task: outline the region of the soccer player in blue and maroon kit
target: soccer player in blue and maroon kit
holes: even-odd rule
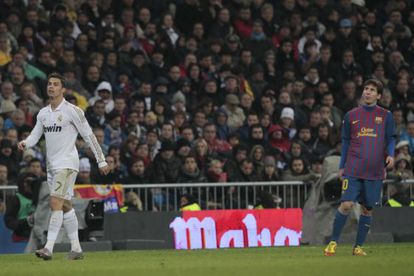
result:
[[[361,246],[363,245],[371,223],[372,208],[379,204],[380,197],[382,186],[382,182],[385,177],[385,168],[392,168],[394,163],[395,136],[394,132],[395,126],[391,112],[378,106],[377,102],[380,98],[383,90],[383,86],[381,82],[374,79],[370,79],[365,82],[362,97],[362,105],[350,111],[345,115],[342,128],[342,151],[339,172],[339,178],[342,179],[342,192],[341,203],[336,213],[333,225],[333,232],[331,237],[331,241],[325,249],[324,254],[328,256],[335,254],[338,239],[348,216],[355,202],[359,202],[362,207],[362,211],[359,221],[357,236],[355,245],[353,249],[353,255],[361,256],[366,255]]]

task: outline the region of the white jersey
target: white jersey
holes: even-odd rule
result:
[[[31,133],[26,140],[26,148],[32,147],[36,144],[43,134],[45,134],[47,158],[47,170],[66,169],[71,169],[79,171],[79,158],[75,143],[79,133],[92,150],[100,168],[106,165],[105,158],[96,138],[84,115],[83,111],[78,107],[70,103],[63,99],[62,103],[54,110],[52,110],[50,104],[39,111],[36,124]]]

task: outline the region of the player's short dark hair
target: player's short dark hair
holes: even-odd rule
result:
[[[47,79],[48,81],[52,78],[56,78],[60,80],[62,84],[62,87],[66,87],[67,86],[66,84],[66,80],[64,76],[57,72],[51,72],[53,73],[49,74]]]
[[[377,88],[377,92],[378,94],[382,94],[383,92],[383,83],[381,81],[374,79],[368,79],[368,80],[364,82],[363,86],[364,88],[368,85],[372,85],[376,87]]]

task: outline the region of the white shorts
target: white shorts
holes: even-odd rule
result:
[[[50,195],[56,197],[61,198],[67,200],[71,200],[74,193],[73,191],[78,171],[71,169],[59,169],[52,171],[48,171],[47,176],[47,180],[50,192]]]

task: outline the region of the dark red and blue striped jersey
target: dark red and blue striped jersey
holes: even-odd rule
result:
[[[345,115],[342,128],[342,152],[341,156],[340,169],[344,169],[344,175],[352,177],[370,180],[375,180],[384,179],[385,158],[388,156],[394,156],[395,144],[395,125],[391,112],[378,106],[367,106],[363,105],[350,111]]]

